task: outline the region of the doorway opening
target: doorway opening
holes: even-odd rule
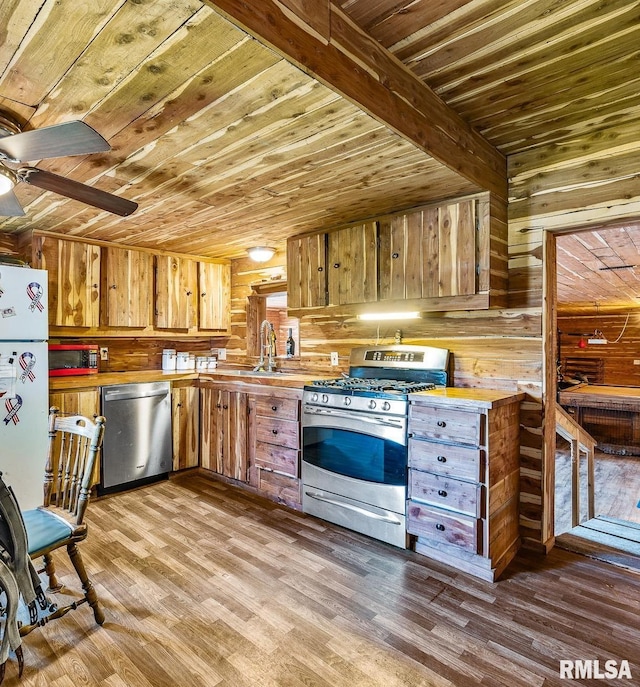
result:
[[[556,372],[552,385],[558,402],[556,420],[560,428],[559,413],[565,412],[581,431],[582,449],[577,441],[578,431],[556,435],[554,471],[554,533],[560,546],[593,555],[595,551],[604,552],[604,559],[615,563],[621,553],[640,558],[640,365],[636,364],[635,342],[640,334],[640,314],[636,314],[640,290],[634,267],[640,265],[640,222],[632,223],[553,236],[555,269],[552,301],[556,316],[548,322],[554,342],[547,353],[547,365],[553,361]],[[590,459],[588,446],[591,436],[596,443]]]

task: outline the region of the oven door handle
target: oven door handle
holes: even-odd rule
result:
[[[316,500],[347,509],[364,515],[368,517],[395,525],[401,525],[402,523],[397,519],[390,516],[385,516],[357,506],[334,499],[319,495],[312,492],[306,491],[305,495]]]
[[[356,423],[366,423],[376,425],[382,425],[402,429],[406,426],[404,417],[399,417],[395,418],[384,416],[370,414],[360,413],[356,416],[353,412],[342,412],[338,410],[327,408],[314,408],[304,407],[304,414],[311,416],[325,416],[333,418],[339,418],[348,419]],[[303,418],[303,427],[304,425],[304,416]]]

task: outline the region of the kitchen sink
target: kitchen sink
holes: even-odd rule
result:
[[[270,377],[276,377],[285,376],[288,374],[294,374],[278,370],[274,371],[256,371],[250,370],[228,369],[217,369],[215,372],[226,375],[241,376],[251,377],[255,376]]]

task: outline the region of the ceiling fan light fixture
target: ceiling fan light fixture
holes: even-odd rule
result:
[[[4,195],[13,189],[17,182],[17,177],[15,173],[10,169],[4,165],[0,165],[0,195]]]
[[[276,252],[274,248],[261,246],[249,248],[247,252],[250,258],[251,259],[257,262],[266,262],[274,256]]]

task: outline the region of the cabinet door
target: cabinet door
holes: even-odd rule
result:
[[[396,300],[471,295],[477,293],[477,277],[476,200],[470,200],[427,208],[423,210],[382,219],[379,223],[379,300]]]
[[[247,432],[248,398],[247,393],[212,389],[201,389],[201,461],[202,467],[212,470],[220,474],[243,482],[247,482]]]
[[[398,300],[423,298],[423,275],[428,278],[429,272],[435,270],[437,274],[437,263],[424,263],[422,254],[423,212],[417,212],[386,218],[379,222],[379,300]]]
[[[161,329],[188,329],[196,326],[196,305],[197,263],[193,260],[172,256],[156,256],[156,326]]]
[[[461,202],[444,205],[423,210],[422,234],[423,298],[436,297],[469,295],[477,293],[476,220],[476,200],[469,200]]]
[[[172,422],[173,444],[173,471],[197,466],[199,459],[199,396],[198,389],[194,387],[173,387],[172,392]]]
[[[328,234],[328,285],[329,305],[340,305],[358,303],[373,302],[377,300],[377,222],[370,222],[365,224],[343,229]]]
[[[247,418],[248,414],[248,394],[240,392],[223,392],[226,398],[226,415],[225,426],[226,430],[223,449],[224,453],[224,475],[243,482],[248,480],[247,470],[248,466]]]
[[[326,233],[290,239],[287,244],[287,304],[290,309],[325,306],[327,302]]]
[[[228,331],[230,324],[230,265],[222,264],[198,262],[198,328],[202,330],[213,330]]]
[[[61,240],[48,237],[37,237],[36,255],[37,259],[35,266],[49,271],[49,322],[51,326],[87,327],[97,327],[99,323],[100,289],[100,247],[76,241]]]
[[[151,325],[150,299],[148,295],[152,293],[153,283],[153,255],[142,251],[110,247],[106,247],[106,325],[113,327],[136,327],[143,328]]]

